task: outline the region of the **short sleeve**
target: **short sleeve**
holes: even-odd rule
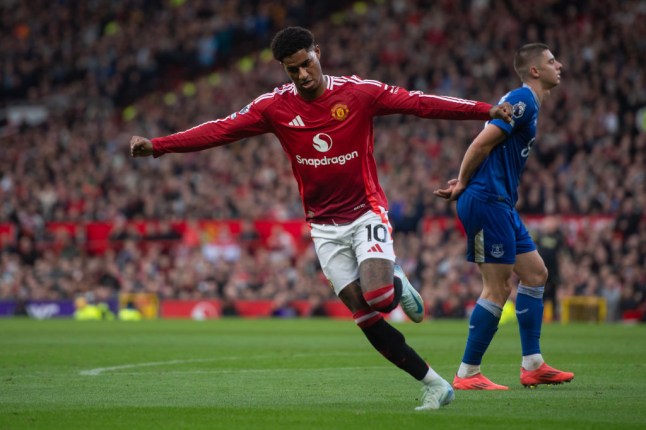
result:
[[[508,135],[512,134],[513,130],[524,127],[533,118],[534,114],[535,105],[533,101],[531,92],[525,88],[521,88],[508,93],[500,100],[500,103],[507,102],[512,105],[512,120],[509,124],[500,119],[491,120],[490,123],[495,125],[504,131]]]

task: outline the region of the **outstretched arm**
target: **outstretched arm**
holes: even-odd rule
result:
[[[470,179],[478,168],[487,157],[496,145],[500,143],[506,138],[506,134],[498,127],[492,124],[488,124],[478,135],[470,145],[465,154],[462,161],[458,178],[448,181],[448,187],[444,189],[439,189],[434,191],[434,195],[451,201],[456,200],[466,187]]]
[[[493,106],[489,103],[459,98],[451,96],[427,94],[421,91],[411,91],[372,80],[364,80],[355,76],[347,79],[351,82],[359,83],[363,85],[356,85],[354,90],[358,97],[363,100],[367,108],[374,115],[378,116],[396,114],[410,114],[429,119],[470,120],[483,120],[500,119],[510,124],[512,117],[512,106],[506,102]]]
[[[226,117],[206,122],[191,128],[166,136],[149,139],[139,136],[133,136],[130,140],[131,157],[161,156],[167,153],[184,153],[198,151],[224,145],[248,137],[273,131],[271,123],[267,120],[263,114],[264,109],[271,104],[272,99],[265,94],[239,111]]]

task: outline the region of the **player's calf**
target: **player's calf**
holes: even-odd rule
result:
[[[421,381],[427,374],[429,367],[427,363],[406,343],[404,335],[385,321],[380,313],[373,310],[362,310],[353,314],[353,318],[373,347],[383,355],[387,359],[395,365],[408,373],[416,379]]]

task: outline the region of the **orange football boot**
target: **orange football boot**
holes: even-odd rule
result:
[[[461,378],[456,375],[453,381],[453,385],[454,389],[459,390],[508,390],[507,386],[496,384],[491,381],[480,373],[479,373],[470,377]]]
[[[523,386],[528,387],[535,387],[538,385],[554,385],[572,381],[574,377],[574,373],[561,371],[551,367],[544,362],[538,369],[531,371],[525,369],[521,367],[520,381]]]

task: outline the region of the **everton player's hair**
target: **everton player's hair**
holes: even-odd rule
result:
[[[292,27],[288,27],[277,33],[271,43],[271,47],[274,58],[280,62],[282,62],[284,58],[293,54],[302,49],[308,51],[315,48],[315,42],[313,34],[308,30],[302,27],[294,26]]]
[[[530,43],[523,46],[516,52],[514,60],[514,69],[523,82],[524,82],[528,75],[528,70],[534,61],[541,56],[544,51],[549,50],[548,46],[542,43]]]

